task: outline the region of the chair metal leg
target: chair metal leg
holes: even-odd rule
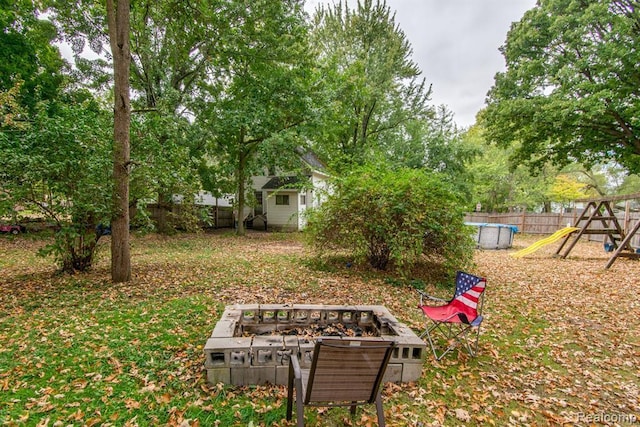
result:
[[[304,427],[304,406],[302,403],[302,393],[300,393],[300,399],[296,401],[296,426],[299,427]]]
[[[286,419],[290,421],[292,417],[293,394],[294,380],[293,369],[291,365],[289,367],[289,371],[287,389],[287,400]]]
[[[458,343],[466,349],[470,356],[475,357],[477,353],[479,338],[480,326],[475,327],[467,325],[461,325],[434,323],[421,334],[420,339],[426,337],[431,348],[435,359],[438,361],[455,348],[456,348]],[[440,332],[444,338],[450,341],[455,340],[439,355],[436,349],[436,344],[432,335],[436,330]]]
[[[376,408],[378,420],[378,423],[379,427],[385,427],[384,411],[383,410],[381,395],[380,390],[377,394],[376,399]]]
[[[302,382],[299,380],[297,380],[296,393],[296,409],[297,423],[297,427],[304,427],[304,406],[302,392]]]

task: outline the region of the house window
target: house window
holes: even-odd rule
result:
[[[289,205],[289,195],[276,195],[276,205]]]
[[[306,205],[306,196],[305,194],[301,194],[300,197],[300,205]]]

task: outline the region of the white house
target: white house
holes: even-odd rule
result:
[[[321,205],[328,189],[328,176],[325,166],[314,153],[307,152],[299,154],[303,164],[303,173],[295,175],[291,174],[263,175],[253,176],[251,188],[254,196],[251,205],[245,208],[243,216],[248,225],[254,228],[287,231],[299,231],[304,229],[306,224],[306,218],[304,214],[306,210]],[[207,192],[200,192],[196,197],[196,204],[221,207],[232,206],[233,195],[217,199]]]

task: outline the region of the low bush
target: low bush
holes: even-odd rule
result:
[[[420,170],[407,168],[393,169],[375,164],[362,166],[343,178],[336,179],[331,193],[321,207],[310,215],[308,228],[313,246],[322,253],[340,248],[352,251],[355,257],[365,258],[373,268],[382,270],[393,269],[405,276],[416,266],[422,262],[437,266],[447,271],[466,267],[471,263],[473,252],[473,243],[463,220],[465,203],[439,175]]]

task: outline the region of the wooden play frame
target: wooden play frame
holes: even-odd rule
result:
[[[580,217],[576,220],[573,226],[579,230],[566,236],[556,252],[562,259],[566,258],[579,240],[584,235],[605,235],[605,244],[607,238],[612,243],[614,250],[613,254],[606,264],[605,269],[609,269],[618,257],[623,257],[635,259],[640,259],[640,253],[636,253],[630,243],[635,234],[640,230],[640,220],[638,220],[633,228],[627,234],[623,229],[613,211],[611,204],[613,202],[640,199],[640,192],[635,194],[612,196],[595,199],[584,199],[576,200],[576,202],[586,202],[587,205]],[[595,228],[591,227],[594,222],[600,222],[604,228]],[[562,251],[565,246],[572,239],[573,239],[563,252]]]

